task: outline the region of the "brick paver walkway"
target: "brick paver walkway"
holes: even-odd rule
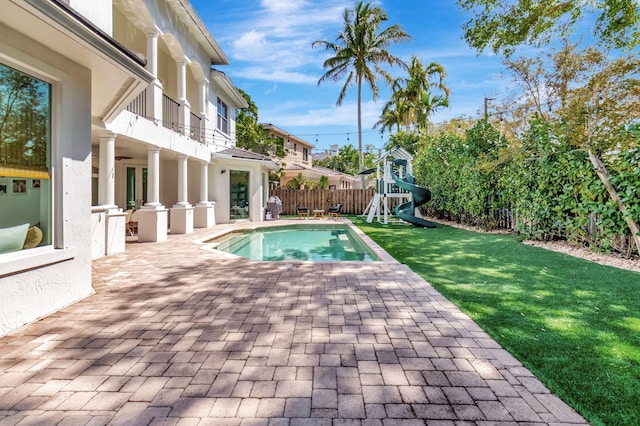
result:
[[[412,271],[398,263],[292,263],[270,264],[218,258],[192,243],[193,238],[211,231],[200,231],[188,236],[170,236],[167,242],[148,244],[128,244],[126,253],[94,261],[94,286],[99,293],[66,309],[0,339],[0,424],[42,424],[97,425],[101,424],[260,425],[397,425],[401,426],[432,425],[586,424],[584,420],[555,396],[473,322]]]

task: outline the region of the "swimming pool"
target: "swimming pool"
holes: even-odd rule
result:
[[[248,232],[240,233],[236,232],[223,236],[211,241],[214,249],[226,252],[253,260],[266,261],[279,261],[294,260],[319,262],[326,261],[378,261],[379,259],[367,245],[347,226],[286,226],[261,228]]]

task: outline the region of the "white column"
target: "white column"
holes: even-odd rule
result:
[[[99,143],[99,174],[98,201],[99,205],[110,208],[116,208],[115,201],[115,142],[116,134],[109,131],[102,131],[98,133]]]
[[[159,33],[157,29],[151,28],[146,31],[147,42],[146,51],[146,57],[147,61],[146,68],[153,76],[157,78],[158,51],[158,45],[157,45]]]
[[[183,207],[190,207],[187,194],[188,188],[188,156],[181,156],[178,160],[178,201],[174,207],[178,206]]]
[[[188,234],[193,232],[194,224],[194,209],[187,200],[187,174],[188,158],[185,154],[178,159],[178,202],[170,209],[170,214],[171,234]]]
[[[208,170],[209,164],[203,161],[200,165],[200,198],[199,205],[205,205],[209,204],[208,197]]]
[[[190,61],[186,58],[176,58],[177,72],[177,100],[181,102],[186,102],[186,66]]]
[[[148,150],[148,154],[147,197],[148,201],[145,205],[145,207],[155,208],[162,206],[159,200],[160,192],[160,178],[159,174],[160,158],[160,148],[153,148]]]
[[[194,208],[194,226],[197,228],[209,228],[215,226],[215,221],[214,202],[208,201],[208,172],[209,164],[203,161],[200,165],[200,200]]]
[[[148,118],[163,121],[162,110],[162,95],[163,89],[162,84],[158,78],[158,37],[162,34],[157,28],[149,28],[146,30],[147,42],[146,53],[147,63],[146,68],[155,78],[151,85],[146,89],[147,113]]]
[[[203,81],[198,81],[199,89],[199,100],[198,113],[201,117],[206,116],[207,94],[207,88],[208,82],[205,80],[201,80]]]

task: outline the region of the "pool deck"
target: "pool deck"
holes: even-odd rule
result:
[[[97,294],[0,339],[0,424],[131,425],[352,426],[573,425],[586,423],[468,317],[411,270],[387,257],[381,262],[254,262],[206,250],[202,241],[242,225],[217,225],[214,230],[200,230],[188,235],[170,235],[165,243],[128,243],[126,252],[93,261],[93,284]],[[262,224],[300,223],[306,220],[287,220]]]

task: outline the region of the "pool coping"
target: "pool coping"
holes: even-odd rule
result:
[[[216,225],[216,229],[205,236],[193,241],[193,243],[199,245],[201,249],[208,251],[220,258],[240,259],[244,259],[251,262],[257,262],[262,263],[266,262],[277,263],[295,262],[320,263],[352,263],[357,264],[370,263],[359,261],[334,261],[330,260],[321,262],[299,260],[271,261],[267,261],[249,260],[244,257],[221,251],[211,247],[210,240],[221,237],[227,234],[239,231],[245,231],[250,232],[256,229],[268,227],[281,227],[293,225],[312,225],[320,227],[334,225],[347,225],[365,244],[378,258],[374,263],[384,262],[398,264],[399,262],[356,226],[347,218],[341,218],[336,220],[322,219],[284,219],[260,222],[238,222],[227,224]]]

